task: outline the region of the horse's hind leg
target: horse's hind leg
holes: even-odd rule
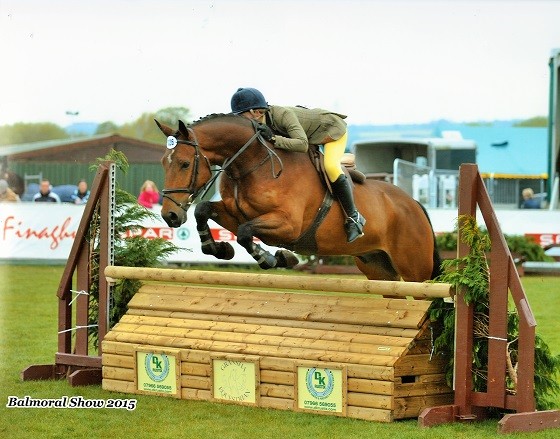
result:
[[[390,257],[384,251],[380,251],[355,257],[356,264],[360,271],[370,280],[400,280],[400,277],[393,266]]]
[[[237,236],[238,243],[245,248],[262,269],[279,268],[290,268],[298,264],[299,262],[298,258],[290,251],[282,249],[279,250],[273,255],[268,251],[260,246],[259,244],[255,243],[253,239],[255,235],[255,227],[252,221],[239,225]]]
[[[197,229],[201,242],[201,249],[204,254],[212,255],[219,259],[228,260],[233,259],[235,252],[230,243],[226,242],[216,242],[213,238],[208,224],[208,220],[211,219],[217,222],[221,225],[227,228],[219,218],[223,219],[224,215],[219,213],[218,202],[212,202],[206,201],[197,204],[194,214],[197,225]]]

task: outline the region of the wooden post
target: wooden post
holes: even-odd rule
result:
[[[114,162],[103,162],[99,166],[91,188],[90,195],[78,227],[65,269],[62,274],[57,293],[58,301],[58,350],[55,356],[55,365],[31,365],[21,372],[21,380],[37,380],[68,376],[69,383],[79,385],[97,383],[101,383],[101,356],[90,356],[88,350],[89,279],[90,245],[88,233],[99,202],[99,214],[102,220],[100,241],[101,264],[112,263],[112,204],[114,200]],[[107,316],[108,290],[104,274],[103,264],[100,268],[100,312],[99,337],[100,343],[107,331]],[[76,289],[88,294],[80,294],[75,301],[76,306],[72,307],[72,286],[74,274],[76,274]],[[76,327],[72,326],[73,307],[76,309]],[[72,345],[72,332],[76,330],[76,341],[73,349]]]
[[[518,431],[535,431],[560,427],[560,411],[554,410],[535,413],[534,388],[534,356],[536,323],[524,292],[519,276],[496,217],[487,190],[475,164],[462,164],[460,170],[459,217],[463,215],[475,216],[478,204],[491,238],[490,267],[490,291],[488,377],[487,392],[476,392],[472,390],[473,307],[466,305],[458,293],[456,301],[455,358],[455,400],[453,405],[428,408],[419,416],[419,425],[425,427],[463,420],[481,419],[481,413],[487,407],[507,408],[518,412],[507,415],[499,422],[498,432],[503,433]],[[519,317],[518,372],[517,395],[506,395],[507,316],[508,307],[508,290],[512,294]],[[468,248],[462,243],[459,236],[458,256],[462,257],[467,254]]]

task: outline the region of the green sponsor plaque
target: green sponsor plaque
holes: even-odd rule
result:
[[[303,411],[311,411],[342,416],[346,415],[346,372],[345,368],[329,368],[302,366],[297,366],[297,393],[296,410]]]
[[[135,353],[135,368],[136,388],[139,393],[145,393],[181,398],[180,385],[180,366],[179,351],[145,351],[137,350]]]

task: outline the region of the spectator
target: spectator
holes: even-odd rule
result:
[[[8,182],[4,179],[0,179],[0,202],[16,202],[20,201],[20,199],[18,195],[8,186]]]
[[[159,195],[158,189],[154,182],[150,180],[146,180],[143,184],[140,190],[140,195],[139,193],[138,200],[139,204],[147,208],[152,208],[154,204],[159,203],[160,196]]]
[[[75,204],[83,204],[87,203],[88,200],[90,195],[90,191],[88,190],[88,186],[86,181],[82,179],[78,183],[77,188],[71,196],[72,200]]]
[[[538,201],[535,197],[534,199],[534,193],[532,189],[530,188],[525,188],[522,192],[523,202],[522,200],[521,208],[526,209],[540,209],[541,207],[539,200]]]
[[[43,179],[40,184],[40,188],[38,193],[34,195],[33,200],[35,202],[42,202],[61,203],[59,196],[51,190],[52,188],[49,179]]]

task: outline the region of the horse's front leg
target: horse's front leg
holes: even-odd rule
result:
[[[229,242],[216,242],[211,235],[211,231],[208,225],[208,220],[211,219],[231,231],[235,232],[226,225],[224,220],[227,214],[223,208],[223,203],[220,201],[216,202],[204,201],[196,205],[194,214],[196,221],[197,229],[201,242],[201,249],[204,254],[212,255],[219,259],[228,260],[232,259],[236,252]],[[236,221],[230,217],[232,224]]]
[[[254,236],[258,233],[259,229],[266,229],[272,227],[270,223],[263,227],[263,222],[258,220],[254,220],[242,224],[238,226],[237,240],[239,244],[247,250],[247,251],[255,260],[262,269],[279,268],[289,268],[293,267],[299,263],[298,258],[290,251],[283,249],[277,250],[274,255],[254,242]]]

